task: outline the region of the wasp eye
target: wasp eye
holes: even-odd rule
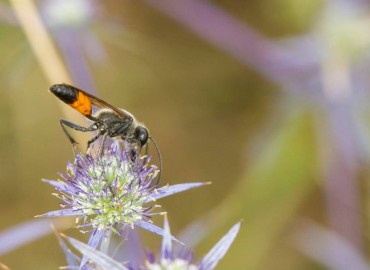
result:
[[[148,140],[149,136],[149,132],[148,131],[145,127],[139,126],[135,128],[135,131],[136,139],[140,141],[141,145],[141,146],[145,145]]]

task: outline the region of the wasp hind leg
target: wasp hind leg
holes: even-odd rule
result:
[[[66,126],[75,130],[83,132],[90,132],[95,131],[99,128],[98,127],[95,123],[88,127],[86,127],[80,126],[72,122],[65,120],[61,119],[63,120],[60,120],[60,124],[65,134],[68,138],[72,145],[73,152],[76,157],[76,145],[79,143],[70,135],[71,134],[67,131]],[[92,139],[96,138],[94,139],[96,140],[100,135],[100,134],[97,136]],[[89,140],[89,141],[90,145],[92,142],[90,142],[92,140]]]

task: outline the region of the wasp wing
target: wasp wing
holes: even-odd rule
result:
[[[112,105],[101,99],[88,93],[85,91],[73,86],[69,85],[67,86],[74,88],[78,91],[81,92],[88,97],[88,98],[93,105],[99,108],[108,108],[110,109],[122,118],[125,119],[131,119],[132,117],[128,114]]]

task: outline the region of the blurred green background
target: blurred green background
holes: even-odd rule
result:
[[[192,222],[201,220],[207,223],[206,238],[195,249],[196,257],[201,258],[232,225],[243,218],[244,223],[233,245],[217,269],[257,269],[292,270],[351,269],[332,266],[329,254],[337,250],[323,250],[321,259],[305,249],[302,222],[312,220],[336,235],[365,262],[368,243],[368,130],[368,89],[370,85],[367,81],[370,17],[360,1],[265,0],[261,1],[205,1],[211,10],[215,7],[239,25],[249,27],[272,44],[286,48],[286,52],[296,52],[290,60],[278,60],[269,75],[239,59],[176,19],[176,12],[169,16],[153,1],[86,1],[87,5],[95,5],[96,10],[76,31],[88,32],[99,41],[104,57],[90,56],[82,45],[80,53],[85,59],[98,96],[112,104],[130,111],[147,126],[160,147],[163,160],[162,185],[195,181],[212,181],[212,185],[180,194],[161,201],[162,206],[168,213],[174,236]],[[46,91],[50,85],[7,1],[0,1],[0,214],[0,232],[38,215],[58,208],[58,200],[51,196],[52,188],[41,182],[42,178],[57,179],[57,172],[64,172],[66,161],[73,159],[71,147],[58,122],[64,116],[61,107],[74,112]],[[67,263],[54,235],[50,235],[0,257],[1,261],[13,269],[54,269]],[[304,58],[312,67],[301,80],[293,71],[300,71],[299,63]],[[160,238],[144,233],[146,243],[152,251],[159,247]],[[66,61],[58,43],[58,28],[54,25],[49,28],[56,47]],[[272,74],[295,62],[298,68],[286,71],[283,77],[273,78]],[[55,6],[60,1],[35,1],[41,11],[48,2]],[[84,36],[75,35],[71,46],[77,46]],[[260,48],[256,55],[269,55],[269,48]],[[190,9],[185,12],[203,16],[200,9]],[[74,121],[85,124],[83,117],[75,113]],[[325,238],[315,244],[326,248]],[[174,1],[175,5],[187,5],[185,1]],[[77,7],[77,16],[86,16]],[[78,236],[73,228],[66,233]],[[235,43],[239,44],[239,36],[235,33]],[[359,11],[348,15],[347,10]]]

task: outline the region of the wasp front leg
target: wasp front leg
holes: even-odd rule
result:
[[[128,144],[125,145],[125,147],[128,147],[127,151],[128,150],[131,161],[134,163],[140,158],[141,147],[141,143],[138,140],[134,139],[127,139]]]
[[[76,155],[76,145],[79,143],[70,135],[71,134],[67,131],[66,126],[75,130],[83,132],[90,132],[95,131],[98,129],[98,125],[95,123],[88,127],[86,127],[80,126],[72,122],[65,120],[61,119],[63,120],[60,120],[60,124],[64,132],[68,138],[72,145],[74,154]]]
[[[103,151],[103,150],[107,135],[108,135],[105,131],[105,130],[103,131],[88,141],[87,146],[87,154],[91,148],[90,149],[91,144],[97,140],[97,139],[103,135],[103,138],[102,138],[100,146],[98,152],[98,156],[101,156]]]

